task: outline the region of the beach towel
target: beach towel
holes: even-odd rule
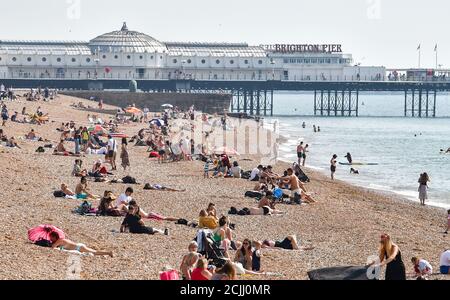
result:
[[[308,272],[308,277],[309,275],[310,280],[369,280],[366,274],[367,272],[367,267],[353,266],[348,266],[344,267],[333,267],[314,270]]]

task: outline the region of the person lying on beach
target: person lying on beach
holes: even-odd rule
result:
[[[75,196],[76,194],[68,188],[68,186],[64,183],[62,183],[61,186],[61,191],[68,196]]]
[[[80,183],[78,183],[75,189],[75,193],[78,199],[98,199],[99,197],[90,193],[89,190],[86,177],[81,177]]]
[[[199,218],[198,225],[199,228],[206,228],[214,230],[215,229],[218,227],[218,219],[210,214],[209,216],[206,210],[201,210],[199,214]]]
[[[179,192],[184,192],[187,190],[185,189],[180,190],[172,188],[171,188],[157,184],[146,184],[144,188],[146,190],[155,190],[162,191]]]
[[[231,261],[227,261],[224,265],[224,266],[216,270],[212,277],[211,276],[211,280],[235,280],[237,279],[236,272],[237,274],[235,265]]]
[[[141,218],[139,206],[135,205],[129,205],[128,212],[123,221],[120,228],[120,232],[123,233],[128,229],[130,233],[137,234],[148,234],[153,235],[157,233],[167,235],[169,235],[169,232],[167,228],[164,231],[150,227],[145,226],[145,225]]]
[[[415,276],[419,277],[416,279],[425,279],[426,277],[427,276],[432,274],[433,273],[433,269],[430,263],[427,261],[423,259],[417,257],[413,257],[412,256],[411,261],[414,267],[414,270]]]
[[[86,169],[82,169],[82,160],[78,159],[76,159],[74,163],[74,166],[72,172],[72,176],[81,177],[86,177],[88,174]]]
[[[306,246],[299,247],[297,240],[297,237],[294,235],[290,235],[285,238],[285,239],[281,241],[277,241],[265,240],[260,244],[262,244],[262,248],[266,248],[292,250],[312,250],[315,248],[313,247],[304,247]]]
[[[108,256],[113,257],[113,252],[111,251],[99,251],[89,248],[85,245],[80,243],[76,243],[68,239],[62,239],[60,238],[58,233],[57,232],[54,232],[50,233],[50,240],[52,244],[52,249],[59,248],[60,250],[73,251],[77,251],[81,253],[90,253],[96,256],[103,256],[107,255]]]
[[[118,216],[122,216],[125,214],[119,210],[114,204],[114,201],[117,199],[111,191],[105,191],[104,196],[101,200],[98,209],[97,215],[106,216],[114,216],[114,217]]]
[[[142,218],[154,220],[159,221],[170,221],[168,222],[178,221],[181,219],[179,218],[172,217],[168,217],[152,212],[146,213],[141,207],[140,210],[140,215]],[[136,204],[138,203],[134,200],[129,201],[129,205],[134,206],[138,205]]]
[[[351,174],[359,174],[359,171],[357,169],[351,168],[350,171]]]
[[[8,147],[21,149],[21,148],[17,143],[14,137],[12,137],[6,142],[6,146]]]
[[[89,142],[88,141],[88,146],[85,151],[86,154],[91,155],[106,155],[107,153],[107,148],[105,147],[97,148],[99,149],[93,148],[90,144],[89,146]]]

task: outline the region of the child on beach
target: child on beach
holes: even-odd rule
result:
[[[447,212],[447,228],[445,232],[445,234],[448,234],[448,232],[450,229],[450,208]]]
[[[427,261],[423,259],[416,257],[412,257],[411,262],[413,263],[414,267],[414,271],[416,276],[418,276],[417,280],[418,279],[424,279],[426,275],[431,275],[433,271],[433,269],[430,263]]]

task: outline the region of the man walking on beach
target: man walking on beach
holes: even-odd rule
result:
[[[336,171],[336,167],[337,163],[336,158],[337,160],[337,156],[335,153],[330,161],[330,167],[331,175],[331,179],[334,180],[334,175]]]
[[[114,138],[110,135],[108,135],[108,151],[107,155],[110,163],[112,167],[112,170],[117,170],[116,165],[117,146],[117,144]]]

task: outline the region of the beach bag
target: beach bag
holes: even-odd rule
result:
[[[35,152],[40,153],[44,153],[45,151],[45,150],[41,145],[40,148],[39,146]]]
[[[299,204],[300,206],[301,202],[301,196],[297,193],[294,194],[294,200],[293,198],[294,203]]]
[[[52,246],[52,245],[51,241],[43,239],[37,241],[36,240],[35,245],[42,247],[46,247],[48,248]]]
[[[64,198],[66,195],[63,191],[59,190],[57,191],[56,191],[53,193],[54,197],[59,198]]]
[[[146,190],[151,190],[152,189],[150,184],[148,183],[146,184],[145,185],[143,189]]]
[[[157,153],[159,152],[153,151],[151,153],[150,151],[149,158],[158,158],[161,156]]]
[[[181,279],[179,277],[178,271],[174,270],[167,270],[169,271],[160,272],[160,280],[168,281],[169,280],[177,280]]]
[[[176,224],[183,225],[188,225],[188,221],[185,219],[178,219],[176,223]]]
[[[137,184],[137,183],[136,179],[130,176],[125,176],[122,180],[123,183],[126,184]]]

